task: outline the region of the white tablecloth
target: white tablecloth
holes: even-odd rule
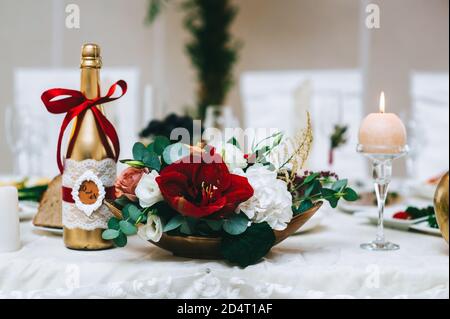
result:
[[[142,241],[137,237],[131,238],[127,248],[95,252],[84,252],[68,250],[63,245],[61,237],[34,230],[29,221],[21,224],[23,246],[20,251],[0,254],[0,298],[84,298],[88,297],[103,298],[449,298],[449,247],[442,238],[422,234],[390,230],[386,230],[387,238],[401,245],[401,250],[393,252],[368,252],[359,248],[360,243],[372,239],[375,234],[375,227],[352,216],[339,212],[332,212],[322,226],[308,233],[293,236],[277,247],[259,264],[243,269],[231,266],[223,262],[192,260],[174,257],[169,253]]]

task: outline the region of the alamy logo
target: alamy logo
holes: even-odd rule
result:
[[[368,4],[366,7],[366,13],[368,14],[365,21],[366,27],[369,29],[379,29],[380,27],[380,7],[376,4]]]
[[[71,29],[79,29],[80,27],[80,9],[78,5],[74,4],[68,4],[65,9],[65,11],[67,15],[65,21],[66,28]]]

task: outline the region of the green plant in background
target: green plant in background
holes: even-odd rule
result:
[[[231,0],[184,0],[181,4],[181,8],[185,11],[186,15],[184,21],[185,28],[189,31],[192,36],[190,42],[186,44],[186,51],[197,73],[198,86],[197,97],[197,116],[204,120],[206,113],[207,106],[221,106],[225,101],[227,95],[233,84],[233,76],[232,71],[234,66],[238,59],[238,52],[241,45],[239,41],[233,39],[229,29],[237,13],[237,8],[231,4]],[[148,23],[153,22],[161,11],[163,6],[169,0],[150,0],[147,18]]]
[[[336,124],[332,133],[330,136],[330,145],[329,156],[328,161],[329,165],[332,165],[334,161],[334,150],[346,144],[347,142],[347,137],[348,127],[349,126]]]

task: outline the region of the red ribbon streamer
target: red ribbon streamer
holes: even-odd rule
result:
[[[45,91],[42,95],[41,98],[45,106],[50,113],[57,114],[67,113],[63,121],[59,134],[57,150],[57,161],[60,172],[62,173],[64,168],[61,156],[61,146],[64,133],[67,127],[73,119],[85,111],[89,109],[93,112],[96,122],[110,140],[114,148],[114,156],[116,161],[118,160],[120,149],[119,139],[116,130],[112,124],[102,113],[98,108],[94,107],[95,106],[111,102],[120,98],[127,92],[127,85],[125,81],[120,80],[111,86],[106,96],[93,99],[88,99],[81,91],[60,88],[56,88]],[[117,86],[121,87],[122,93],[117,97],[112,97],[114,94]],[[67,97],[55,100],[53,99],[65,96],[69,96]]]

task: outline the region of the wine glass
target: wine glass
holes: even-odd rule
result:
[[[13,156],[13,174],[17,177],[29,176],[30,172],[30,150],[29,146],[32,142],[30,139],[33,134],[30,129],[29,125],[32,123],[32,119],[26,109],[17,106],[15,107],[10,105],[5,108],[5,135],[7,144],[10,149]]]

